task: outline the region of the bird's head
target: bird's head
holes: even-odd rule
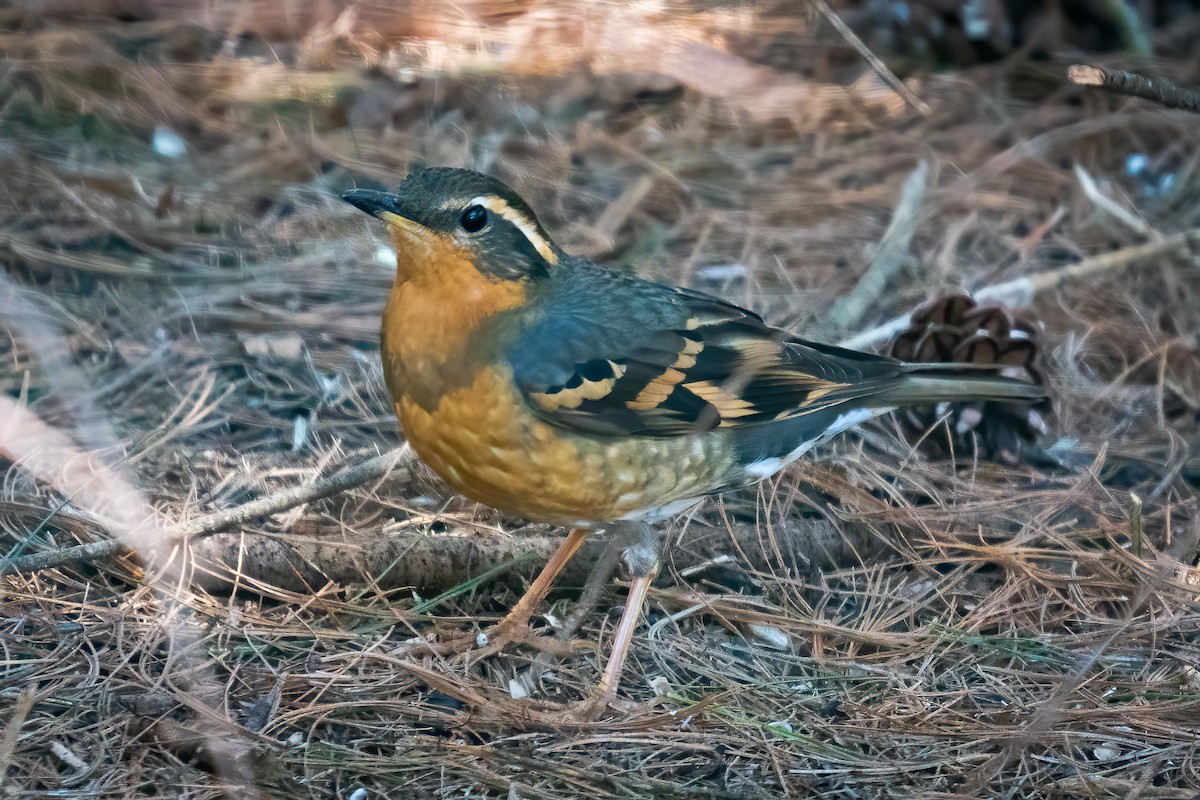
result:
[[[354,188],[341,196],[344,200],[387,224],[397,251],[399,276],[403,279],[430,270],[442,272],[473,268],[490,281],[522,281],[544,276],[563,255],[543,230],[532,210],[514,191],[500,181],[475,171],[452,168],[428,168],[414,171],[392,192]],[[442,274],[437,277],[453,280],[454,275]]]

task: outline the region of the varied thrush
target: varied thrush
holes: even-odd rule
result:
[[[393,193],[355,188],[342,199],[386,223],[397,251],[397,272],[381,323],[384,374],[405,436],[422,459],[453,488],[475,500],[522,517],[568,526],[572,532],[509,615],[490,632],[490,650],[526,632],[531,614],[590,530],[616,523],[649,523],[674,515],[709,495],[770,477],[828,437],[901,406],[949,401],[1042,399],[1043,389],[972,365],[910,363],[808,341],[768,325],[756,314],[708,294],[640,279],[567,254],[549,237],[528,205],[509,186],[482,174],[464,169],[430,168],[412,172]],[[628,645],[658,563],[657,550],[635,567],[630,593],[594,707],[601,709],[613,700]]]

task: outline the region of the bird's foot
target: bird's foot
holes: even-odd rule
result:
[[[468,663],[474,663],[495,655],[512,646],[528,645],[540,649],[543,642],[551,640],[550,636],[537,633],[525,623],[507,625],[503,622],[476,634],[474,638],[475,648],[465,652]]]
[[[569,704],[566,709],[564,715],[568,719],[583,723],[599,721],[600,717],[608,710],[614,699],[597,694],[594,694],[586,699]]]
[[[551,714],[560,724],[588,726],[593,725],[604,719],[620,719],[623,723],[649,714],[661,704],[661,698],[653,698],[647,701],[637,701],[618,696],[615,691],[609,692],[596,688],[586,698],[559,705],[557,710]]]
[[[453,635],[441,641],[424,640],[407,643],[400,649],[403,656],[432,656],[454,659],[462,658],[468,665],[490,657],[512,647],[527,646],[553,657],[562,658],[571,653],[571,642],[552,635],[539,633],[530,628],[527,623],[517,624],[507,624],[503,621],[482,631]]]

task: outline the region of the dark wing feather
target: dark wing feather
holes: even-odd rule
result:
[[[512,357],[514,376],[529,403],[543,418],[559,426],[605,435],[675,436],[722,427],[739,427],[792,418],[879,393],[901,372],[899,361],[805,342],[766,325],[757,315],[707,295],[625,277],[591,265],[575,264],[571,280],[560,283],[539,305],[545,310],[525,332]]]

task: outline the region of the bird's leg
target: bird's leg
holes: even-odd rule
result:
[[[545,599],[552,588],[555,580],[584,542],[590,531],[582,528],[571,529],[568,536],[552,556],[527,590],[504,618],[484,633],[488,642],[472,655],[474,661],[498,652],[509,643],[525,636],[530,619],[537,608]]]
[[[615,530],[609,537],[606,547],[594,566],[582,590],[578,600],[556,635],[564,649],[582,626],[587,617],[597,605],[602,591],[615,571],[624,551],[630,543],[621,530]]]
[[[534,679],[540,685],[545,669],[570,654],[572,641],[588,616],[598,604],[600,595],[615,571],[624,550],[631,544],[624,523],[620,528],[610,528],[605,549],[593,567],[577,601],[569,614],[555,635],[553,643],[540,643],[536,646],[541,650],[531,669]]]
[[[622,554],[632,576],[628,595],[604,672],[591,699],[585,703],[581,711],[582,716],[595,718],[607,708],[615,698],[633,634],[641,615],[647,593],[661,566],[661,540],[657,532],[648,525],[639,525],[640,535],[636,541],[625,549]]]

